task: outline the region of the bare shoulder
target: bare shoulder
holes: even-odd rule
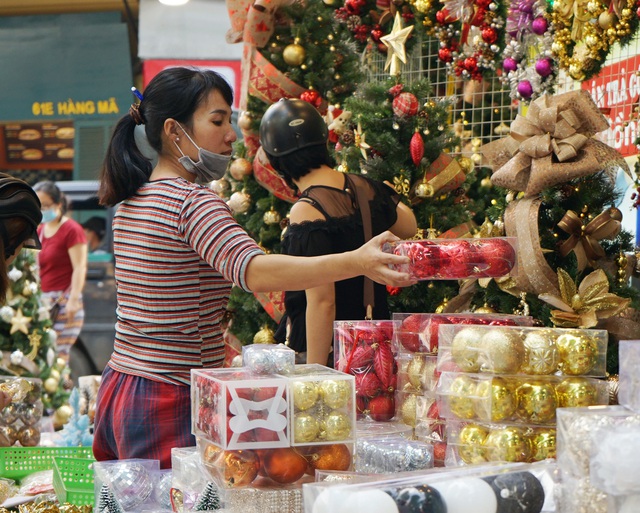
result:
[[[290,223],[297,224],[307,221],[325,220],[325,216],[317,209],[313,205],[310,201],[304,200],[298,200],[293,206],[290,211]]]

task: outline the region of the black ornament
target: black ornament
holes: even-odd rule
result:
[[[483,478],[486,482],[490,484],[496,495],[498,504],[497,513],[540,513],[543,507],[545,496],[544,490],[539,480],[530,472],[525,471],[521,472],[512,472]]]
[[[422,485],[417,487],[420,491],[424,493],[425,499],[420,513],[447,513],[447,507],[439,491],[427,485]]]

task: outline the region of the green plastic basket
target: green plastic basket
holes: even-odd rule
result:
[[[19,480],[34,472],[53,469],[53,457],[93,458],[92,447],[25,447],[13,446],[0,448],[0,477],[9,478]]]
[[[53,487],[56,493],[58,500],[61,504],[68,503],[79,506],[82,505],[94,505],[94,476],[93,465],[95,459],[58,457],[54,457]]]

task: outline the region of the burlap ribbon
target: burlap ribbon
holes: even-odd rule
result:
[[[518,115],[511,125],[511,132],[509,136],[482,146],[483,164],[493,169],[491,180],[496,185],[525,193],[525,197],[532,197],[545,189],[570,180],[605,170],[612,181],[620,167],[630,174],[627,164],[617,151],[591,136],[609,127],[607,122],[588,92],[579,90],[555,96],[542,96],[530,104],[526,116]]]
[[[556,274],[545,260],[540,243],[538,227],[538,214],[541,203],[540,199],[525,199],[510,202],[505,212],[505,230],[507,236],[516,238],[517,246],[517,273],[512,273],[511,277],[498,284],[505,291],[517,296],[522,292],[538,295],[544,293],[559,295]]]
[[[231,44],[238,43],[242,41],[260,48],[264,47],[273,34],[276,21],[277,10],[284,5],[292,4],[292,0],[226,0],[226,4],[231,24],[231,28],[226,35],[226,41]]]
[[[640,335],[640,310],[629,307],[622,311],[619,315],[599,321],[596,328],[601,329],[606,329],[615,341],[626,340],[636,340]]]
[[[620,220],[611,216],[619,217],[620,211],[616,209],[609,209],[597,216],[591,221],[585,225],[580,217],[572,210],[567,211],[557,226],[570,235],[568,239],[562,243],[559,249],[560,254],[565,257],[572,251],[576,254],[578,270],[582,271],[588,264],[605,257],[605,253],[599,241],[603,239],[610,239],[616,237],[621,228]]]
[[[438,193],[442,194],[446,192],[454,190],[462,185],[466,179],[466,174],[472,170],[472,165],[467,165],[467,159],[459,160],[452,157],[448,154],[443,152],[432,162],[426,170],[424,177],[414,183],[409,193],[412,205],[420,203],[424,199],[415,195],[415,188],[422,183],[426,184],[428,188],[427,197],[432,197]]]

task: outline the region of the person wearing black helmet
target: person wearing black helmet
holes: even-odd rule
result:
[[[26,182],[0,172],[0,249],[5,257],[0,262],[0,305],[5,303],[7,290],[9,285],[8,268],[22,248],[40,249],[41,245],[37,233],[37,228],[42,218],[39,199],[31,187]]]
[[[283,99],[269,107],[262,118],[260,128],[260,142],[272,166],[291,187],[300,191],[300,197],[290,210],[290,224],[283,241],[283,252],[290,255],[311,256],[339,253],[354,249],[387,229],[402,239],[414,236],[417,230],[416,219],[411,209],[400,201],[399,195],[389,186],[360,175],[342,173],[333,168],[333,162],[327,147],[328,129],[320,113],[310,103],[297,99]],[[285,292],[286,313],[276,332],[276,340],[288,344],[310,363],[331,364],[330,355],[333,344],[333,320],[382,319],[390,318],[385,287],[360,276],[303,290]]]

